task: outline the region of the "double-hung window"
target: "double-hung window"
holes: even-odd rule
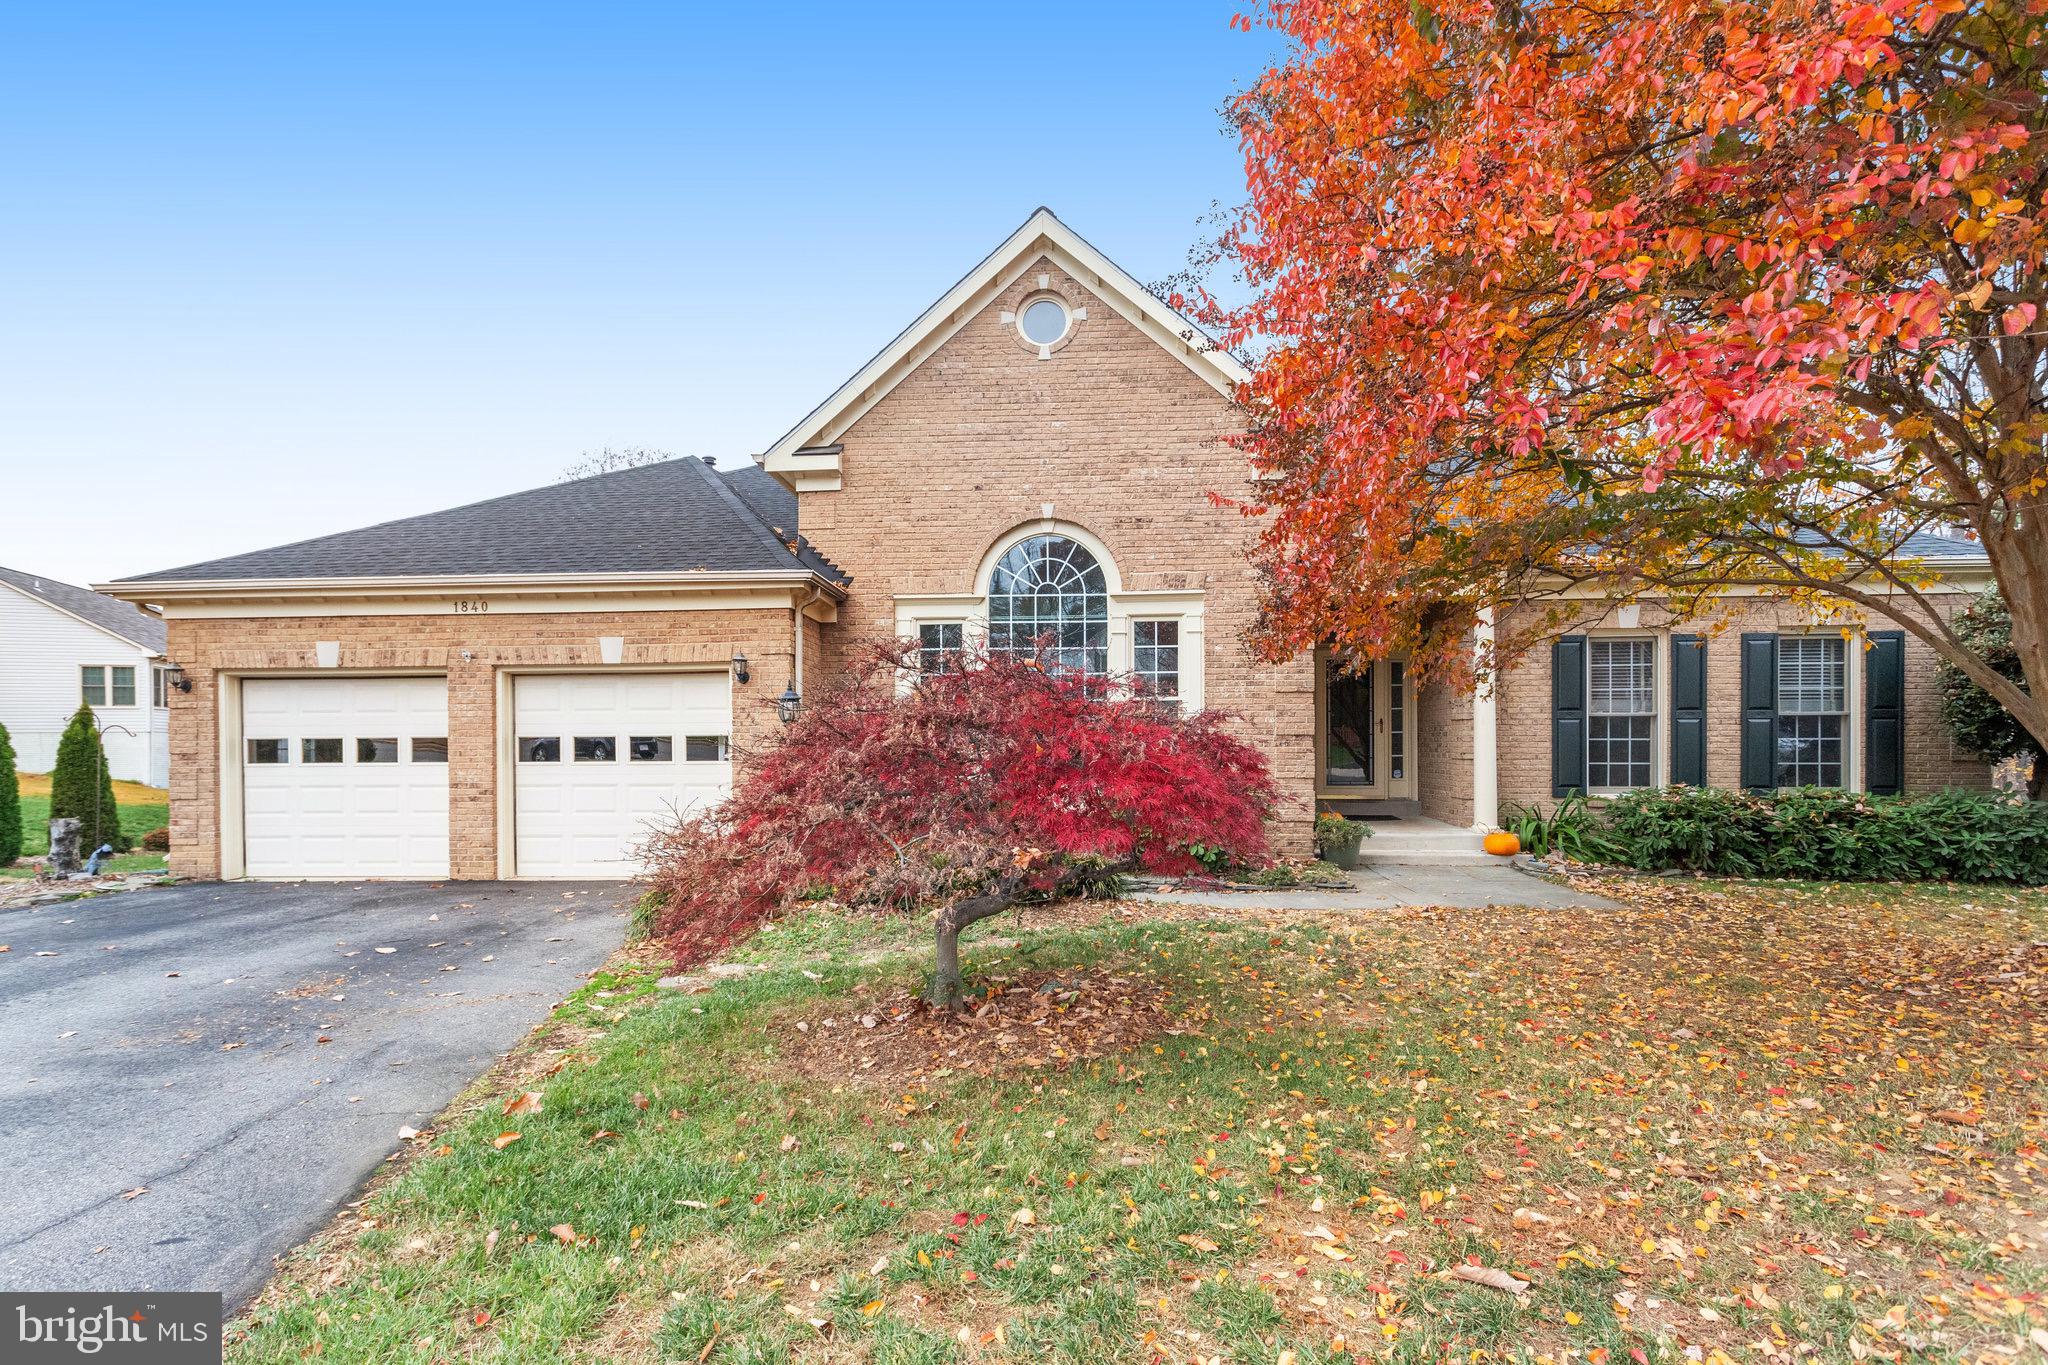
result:
[[[1588,642],[1588,683],[1586,785],[1589,791],[1616,791],[1653,786],[1656,723],[1655,642],[1647,638],[1593,639]]]
[[[1775,754],[1775,782],[1778,787],[1816,786],[1844,787],[1848,697],[1845,641],[1838,636],[1784,635],[1776,640],[1777,712]]]

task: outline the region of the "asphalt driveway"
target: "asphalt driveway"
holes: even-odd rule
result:
[[[0,914],[0,1284],[0,1290],[222,1290],[231,1311],[260,1289],[276,1255],[299,1243],[399,1145],[398,1128],[423,1123],[516,1043],[622,941],[632,891],[615,883],[190,884]]]

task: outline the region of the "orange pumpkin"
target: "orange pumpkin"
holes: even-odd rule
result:
[[[1515,833],[1506,831],[1494,831],[1484,836],[1483,845],[1487,853],[1500,856],[1511,856],[1518,853],[1521,847],[1519,839]]]

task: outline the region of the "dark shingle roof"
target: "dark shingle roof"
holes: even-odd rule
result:
[[[810,569],[840,582],[844,576],[796,539],[793,526],[781,536],[732,483],[700,458],[682,458],[566,482],[452,509],[126,579],[125,584],[157,581],[610,573],[765,572]]]
[[[135,605],[83,588],[0,566],[0,580],[153,653],[162,653],[166,645],[166,625],[162,618]]]
[[[1897,557],[1908,560],[1943,561],[1954,562],[1989,561],[1981,542],[1925,532],[1916,532],[1906,538],[1899,548]]]

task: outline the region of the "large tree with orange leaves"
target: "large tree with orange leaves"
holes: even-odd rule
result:
[[[1952,661],[2040,738],[2048,732],[2048,408],[2048,246],[2043,197],[2048,188],[2047,0],[1275,0],[1238,23],[1271,25],[1293,40],[1285,56],[1232,105],[1246,154],[1250,199],[1220,239],[1222,258],[1254,287],[1251,305],[1218,315],[1229,343],[1255,351],[1247,446],[1259,470],[1267,610],[1257,643],[1275,657],[1324,641],[1360,656],[1408,650],[1418,668],[1469,678],[1481,612],[1541,600],[1554,609],[1508,613],[1495,664],[1556,626],[1562,589],[1594,582],[1614,601],[1656,596],[1699,614],[1732,588],[1770,588],[1836,611],[1887,616]],[[2008,604],[2029,691],[1985,664],[1924,594],[1932,579],[1894,552],[1913,531],[1965,527],[1981,540]]]

